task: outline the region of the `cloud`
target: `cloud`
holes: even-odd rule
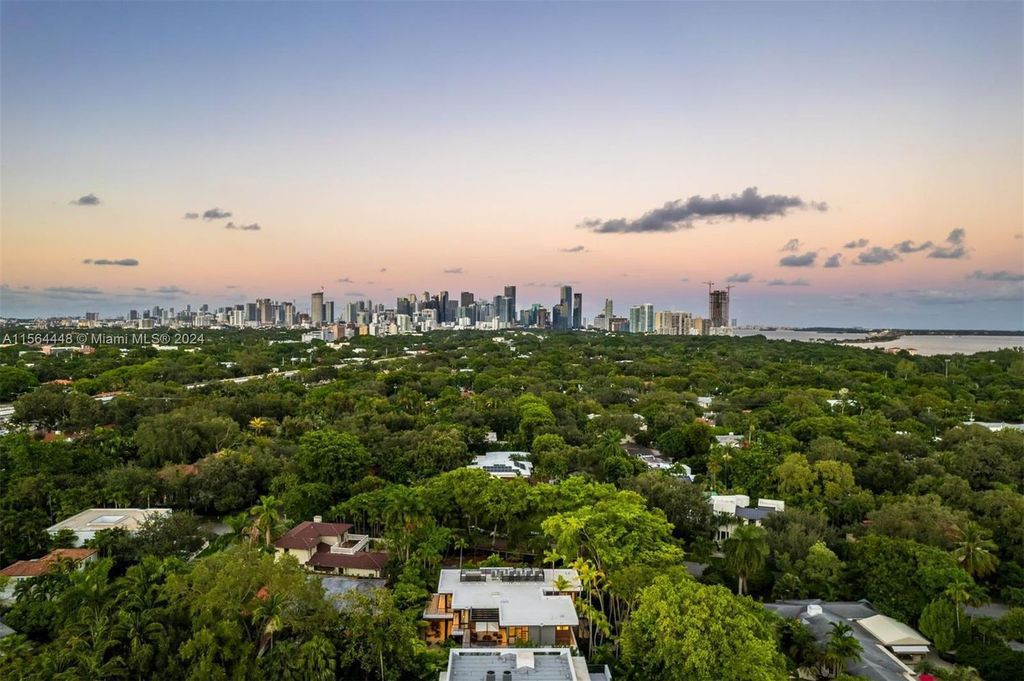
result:
[[[172,296],[189,294],[190,292],[175,285],[169,285],[167,286],[162,286],[154,290],[155,293]]]
[[[666,202],[662,207],[649,211],[635,221],[622,218],[604,221],[597,219],[586,220],[577,226],[599,233],[636,233],[669,232],[693,228],[693,220],[713,220],[718,218],[760,220],[784,216],[792,209],[813,209],[821,211],[827,210],[826,203],[808,202],[798,196],[770,195],[760,195],[756,187],[749,187],[740,194],[736,194],[723,198],[717,194],[707,198],[695,195],[685,200],[680,199]]]
[[[133,290],[136,291],[144,292],[148,289],[145,287],[134,287]]]
[[[213,220],[224,219],[232,217],[232,212],[222,210],[219,208],[212,208],[207,210],[202,215],[203,220]]]
[[[781,279],[772,279],[767,282],[767,286],[799,286],[801,287],[810,286],[810,282],[801,278],[788,281]]]
[[[348,277],[344,277],[336,279],[336,282],[341,283],[354,283],[352,279]]]
[[[779,261],[779,265],[785,267],[812,267],[817,259],[818,253],[814,251],[811,251],[800,255],[792,255],[783,257]]]
[[[53,286],[42,289],[44,292],[61,294],[76,295],[102,295],[103,291],[97,288],[93,287],[61,286]]]
[[[681,277],[679,281],[684,282],[688,282],[690,278],[686,277]]]
[[[70,205],[87,206],[95,206],[101,203],[99,198],[94,194],[91,193],[70,201]]]
[[[846,243],[843,247],[849,249],[864,248],[869,244],[869,240],[864,238],[860,238]]]
[[[735,273],[726,278],[726,283],[746,283],[752,280],[754,275],[751,273]]]
[[[343,294],[347,297],[363,298],[368,297],[366,293],[358,291],[348,291]]]
[[[120,266],[133,267],[139,265],[139,261],[134,258],[125,258],[121,259],[84,259],[82,264],[89,264],[101,266]]]
[[[837,268],[841,267],[842,254],[836,253],[829,257],[826,261],[824,265],[825,268]]]
[[[795,252],[799,250],[801,245],[799,239],[793,238],[788,241],[779,251],[786,252]]]
[[[1010,282],[1017,282],[1024,281],[1024,274],[1016,274],[1005,270],[990,272],[984,272],[980,270],[976,270],[967,276],[968,279],[987,281]]]
[[[461,267],[453,267],[451,268],[443,269],[443,273],[448,274],[463,274],[465,270]]]
[[[870,265],[878,265],[900,260],[899,256],[894,249],[888,249],[876,246],[866,251],[859,253],[857,259],[857,264]]]
[[[184,219],[188,220],[192,220],[197,219],[200,217],[199,213],[193,212],[186,212],[183,217]]]
[[[228,289],[236,289],[240,287],[237,285],[231,284],[233,285],[225,285],[225,288]]]
[[[254,231],[258,231],[262,228],[260,225],[255,223],[249,224],[236,224],[232,222],[228,222],[225,226],[225,228],[231,230]]]
[[[929,241],[923,242],[925,243],[915,245],[913,241],[909,240],[905,240],[897,244],[893,247],[897,252],[904,254],[914,253],[929,249],[933,246],[933,242]]]
[[[382,268],[380,268],[379,271],[380,273],[384,273],[388,271],[388,268],[384,267]]]
[[[567,253],[581,253],[587,251],[583,245],[578,245],[573,247],[563,248],[559,249],[560,252]]]
[[[966,230],[963,228],[956,228],[950,232],[946,239],[949,246],[936,246],[928,255],[929,258],[947,259],[961,259],[966,257],[967,253],[965,244]]]
[[[1018,234],[1014,234],[1013,238],[1018,240],[1023,239],[1024,239],[1024,233],[1016,233]]]
[[[1010,283],[994,291],[982,292],[973,292],[960,289],[954,290],[932,289],[922,290],[912,289],[906,292],[905,297],[917,303],[928,305],[933,304],[955,304],[960,305],[993,302],[1019,302],[1024,293],[1024,287],[1017,284]]]

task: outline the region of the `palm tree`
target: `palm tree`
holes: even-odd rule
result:
[[[549,550],[545,552],[543,558],[543,562],[552,564],[550,565],[553,570],[557,561],[563,560],[562,556],[557,551],[553,550]]]
[[[953,555],[966,571],[974,577],[984,576],[995,571],[999,560],[993,553],[998,547],[988,536],[981,526],[974,522],[968,522],[963,529],[957,528],[957,540]]]
[[[254,623],[260,626],[261,630],[258,657],[262,656],[266,650],[272,647],[274,634],[282,630],[283,626],[282,614],[284,609],[286,599],[283,593],[276,592],[267,596],[254,610],[252,618]]]
[[[765,564],[770,551],[764,536],[766,531],[755,525],[740,525],[724,543],[724,549],[726,564],[737,573],[738,581],[738,595],[745,595],[748,577],[759,571]]]
[[[254,506],[250,509],[250,513],[255,519],[254,527],[258,529],[264,535],[265,545],[270,546],[272,538],[272,533],[281,521],[281,515],[280,510],[284,503],[273,495],[265,495],[260,497],[260,503]]]
[[[305,678],[311,681],[331,681],[336,678],[335,670],[336,664],[334,647],[329,640],[322,636],[316,635],[301,646],[300,652]]]
[[[948,585],[943,594],[947,598],[952,601],[955,607],[955,619],[958,633],[960,629],[960,613],[962,604],[971,604],[977,601],[975,595],[967,582],[963,581],[954,581]]]
[[[270,424],[269,420],[263,417],[253,417],[248,424],[249,428],[254,431],[258,435],[260,435],[269,428]]]
[[[844,622],[832,622],[826,647],[826,656],[834,665],[834,675],[838,676],[841,671],[849,661],[855,661],[861,658],[862,648],[861,644],[854,636],[852,627]]]
[[[156,643],[162,638],[165,631],[164,626],[158,622],[153,620],[152,610],[120,610],[118,614],[118,622],[112,627],[112,632],[115,637],[121,640],[127,652],[127,659],[128,665],[139,678],[149,676],[151,671],[150,667]]]
[[[459,549],[460,554],[460,558],[459,567],[461,571],[463,564],[463,550],[469,546],[467,539],[460,534],[454,539],[453,546]]]
[[[561,593],[567,592],[571,589],[572,583],[563,575],[559,574],[553,579],[552,585],[555,590]]]

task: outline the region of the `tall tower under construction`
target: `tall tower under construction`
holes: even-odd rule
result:
[[[730,292],[731,286],[724,289],[712,289],[709,285],[709,317],[712,327],[719,327],[728,326],[730,318],[729,313]]]

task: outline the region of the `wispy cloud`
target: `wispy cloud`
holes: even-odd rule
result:
[[[388,271],[388,268],[384,267],[383,267],[379,269],[380,274],[381,273],[384,273]]]
[[[225,229],[233,230],[250,231],[257,231],[261,230],[261,226],[257,223],[247,224],[236,224],[232,222],[228,222],[225,226]]]
[[[1009,282],[1019,282],[1024,281],[1024,274],[1010,272],[1005,270],[989,272],[984,272],[980,270],[976,270],[967,276],[968,279],[986,281]]]
[[[189,291],[174,285],[166,285],[153,290],[155,293],[163,295],[172,296],[185,295],[189,294]]]
[[[849,249],[864,248],[869,244],[869,240],[865,238],[860,238],[848,242],[844,244],[843,248]]]
[[[444,274],[463,274],[465,270],[461,267],[453,267],[442,270]]]
[[[364,298],[368,297],[365,292],[357,291],[347,291],[344,295],[345,297],[358,298]]]
[[[90,296],[103,295],[103,291],[95,287],[63,286],[52,286],[43,288],[43,292],[57,294],[77,296]]]
[[[351,278],[347,277],[344,277],[336,279],[336,282],[341,283],[354,283],[354,282]]]
[[[810,286],[810,282],[804,279],[800,278],[792,280],[774,279],[767,281],[767,286],[794,286],[803,287]]]
[[[610,220],[588,219],[577,226],[599,233],[641,233],[672,232],[693,227],[696,220],[712,221],[719,218],[730,219],[765,220],[786,215],[790,210],[810,208],[821,211],[827,210],[827,205],[822,202],[806,201],[798,196],[772,195],[761,195],[756,187],[749,187],[739,194],[723,197],[716,194],[709,197],[693,196],[685,200],[681,199],[670,201],[634,220],[619,218]]]
[[[125,258],[121,259],[84,259],[82,264],[88,264],[100,266],[118,266],[133,267],[139,265],[139,261],[134,258]]]
[[[898,252],[902,254],[909,254],[919,252],[930,248],[934,245],[932,241],[927,241],[920,244],[916,244],[911,240],[905,240],[892,247]]]
[[[571,247],[564,248],[558,249],[564,253],[581,253],[587,251],[583,245],[578,245]]]
[[[824,265],[825,268],[837,268],[841,267],[842,254],[836,253],[829,257],[826,261]]]
[[[95,206],[101,203],[100,199],[94,194],[90,193],[90,194],[85,195],[71,201],[70,204],[80,206]]]
[[[803,254],[786,256],[779,260],[779,265],[785,267],[810,267],[814,265],[817,259],[818,253],[814,251],[810,251]]]
[[[782,252],[796,252],[800,249],[801,243],[799,239],[793,238],[788,241],[780,250]]]
[[[749,272],[747,273],[735,273],[726,278],[726,283],[746,283],[752,281],[754,274]]]
[[[967,254],[965,242],[966,232],[965,228],[956,228],[950,232],[946,239],[947,246],[936,246],[928,255],[929,258],[949,259],[960,259],[965,258]]]
[[[186,212],[183,217],[183,219],[190,220],[194,220],[199,218],[200,217],[199,213],[195,212]]]
[[[204,220],[213,220],[224,219],[232,217],[232,213],[230,211],[226,211],[219,208],[212,208],[205,211],[202,215]]]
[[[876,246],[866,251],[859,252],[856,263],[866,265],[879,265],[900,260],[899,256],[894,250]]]

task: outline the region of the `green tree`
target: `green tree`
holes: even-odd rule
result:
[[[688,578],[676,579],[664,575],[656,578],[652,584],[640,592],[637,605],[621,633],[622,661],[633,671],[635,678],[662,679],[669,681],[781,681],[787,678],[785,659],[777,650],[772,626],[766,612],[752,601],[734,596],[723,587],[701,585]]]
[[[763,568],[769,555],[769,549],[765,536],[765,530],[755,525],[739,525],[725,542],[723,548],[727,565],[738,577],[737,593],[743,595],[746,591],[748,578]]]
[[[953,555],[966,572],[974,577],[982,577],[995,572],[999,561],[994,553],[998,548],[996,544],[990,540],[981,526],[973,522],[968,522],[961,528],[957,528]]]
[[[957,623],[959,619],[958,607],[947,599],[941,598],[930,602],[922,612],[918,625],[921,632],[931,640],[938,652],[943,653],[949,651],[955,640],[959,627]]]
[[[833,675],[839,675],[848,662],[861,659],[862,649],[861,644],[854,635],[852,627],[844,622],[832,622],[825,648],[826,659],[833,664]]]

